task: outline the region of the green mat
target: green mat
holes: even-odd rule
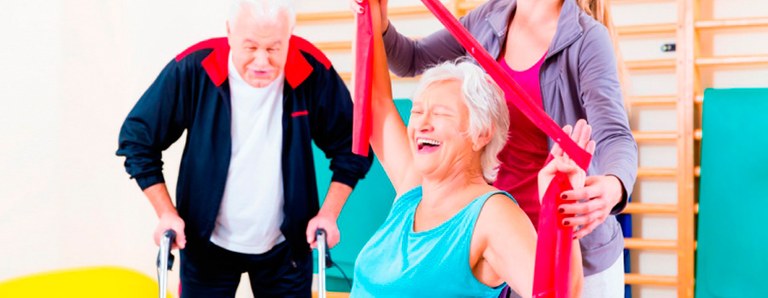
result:
[[[384,221],[390,210],[395,196],[395,192],[380,163],[375,159],[370,171],[365,178],[359,182],[346,204],[341,214],[338,222],[341,235],[341,242],[330,251],[333,261],[339,265],[351,281],[354,267],[354,263],[358,254],[367,241]],[[330,162],[319,148],[313,146],[318,188],[321,204],[329,186],[332,173],[329,169]],[[337,268],[327,268],[326,273],[326,283],[328,291],[346,292],[350,290],[347,282]],[[395,100],[396,106],[402,118],[407,123],[410,113],[411,101],[406,99]],[[317,264],[313,267],[317,269]],[[317,259],[315,254],[315,263]]]
[[[768,111],[768,89],[706,89],[704,96],[702,129],[703,133],[701,159],[700,202],[698,222],[698,244],[696,266],[696,281],[695,298],[719,297],[768,297],[768,260],[768,226],[764,209],[768,203],[767,187],[768,183],[768,134],[765,127],[765,115]]]

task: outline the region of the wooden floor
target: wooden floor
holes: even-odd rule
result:
[[[349,293],[343,292],[327,292],[326,298],[347,298],[349,297]],[[313,292],[312,295],[313,298],[317,298],[318,297],[318,293],[317,292]]]

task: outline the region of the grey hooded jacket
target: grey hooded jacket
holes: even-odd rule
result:
[[[617,214],[625,208],[628,195],[632,193],[637,171],[637,145],[630,130],[626,113],[623,105],[613,45],[607,29],[580,9],[574,0],[565,0],[561,10],[556,33],[550,45],[540,73],[540,77],[543,106],[548,115],[561,126],[575,124],[578,119],[586,119],[593,127],[592,137],[598,143],[589,170],[589,175],[613,175],[623,183],[624,195],[622,201],[613,208],[611,214]],[[390,69],[396,74],[402,76],[413,76],[419,74],[432,65],[466,56],[466,52],[447,30],[441,30],[417,41],[399,34],[391,23],[383,36]],[[493,57],[499,58],[506,39],[508,25],[516,7],[516,0],[490,0],[463,17],[460,21],[488,52]],[[584,273],[588,276],[603,271],[616,262],[624,247],[622,229],[613,215],[580,241],[583,257]]]

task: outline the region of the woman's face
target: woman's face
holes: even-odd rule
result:
[[[479,157],[479,153],[472,150],[472,141],[467,135],[469,120],[469,112],[464,100],[460,81],[456,80],[436,82],[428,87],[414,100],[408,127],[408,134],[415,167],[425,177],[445,177],[457,171],[463,171]]]

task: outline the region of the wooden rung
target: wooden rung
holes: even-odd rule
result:
[[[700,166],[696,166],[694,169],[694,176],[696,177],[700,177],[701,173],[701,169]]]
[[[643,203],[639,203],[629,202],[622,213],[633,214],[673,214],[677,213],[677,206],[673,204],[657,204]]]
[[[330,298],[348,298],[350,297],[350,293],[346,292],[336,292],[328,291],[325,293],[325,297]],[[313,289],[311,298],[318,298],[320,297],[319,293],[315,290],[314,291]]]
[[[646,285],[669,286],[677,286],[677,276],[648,275],[632,273],[627,273],[629,274],[625,274],[625,283],[632,285]]]
[[[696,65],[701,66],[708,66],[731,65],[743,65],[747,64],[751,65],[758,64],[768,64],[768,55],[753,55],[751,56],[732,56],[712,57],[696,58],[695,61]]]
[[[638,177],[664,177],[662,178],[676,177],[678,173],[677,169],[673,168],[639,168],[637,173]]]
[[[352,45],[351,41],[331,41],[327,42],[317,42],[313,44],[319,49],[324,52],[337,51],[351,51],[352,47]]]
[[[634,106],[653,105],[675,105],[677,102],[677,97],[673,95],[664,96],[666,95],[662,95],[658,96],[641,96],[629,97],[629,103]]]
[[[671,0],[611,0],[610,3],[611,4],[622,4],[641,3],[645,3],[670,2],[674,2]]]
[[[648,70],[665,69],[669,69],[674,68],[676,64],[676,60],[673,58],[668,59],[643,60],[630,61],[626,61],[625,63],[628,69],[633,70]]]
[[[348,10],[342,10],[340,11],[334,11],[318,12],[297,14],[297,23],[299,23],[333,21],[350,21],[354,20],[354,15],[352,11]],[[390,18],[395,17],[421,16],[431,14],[427,8],[421,4],[416,6],[394,6],[388,8],[388,15]]]
[[[704,99],[703,95],[696,95],[694,98],[694,103],[698,104],[702,104]]]
[[[677,28],[677,24],[671,23],[667,24],[655,24],[641,25],[621,26],[616,28],[617,33],[620,35],[638,35],[661,34],[674,34]]]
[[[629,249],[650,250],[673,250],[677,249],[677,244],[675,240],[657,240],[634,238],[624,238],[625,248]]]
[[[390,79],[393,81],[398,81],[402,82],[406,81],[410,81],[414,82],[419,80],[421,76],[413,77],[400,77],[394,74],[390,73]],[[339,75],[342,79],[343,80],[347,82],[351,82],[352,77],[352,73],[350,72],[340,72]]]
[[[637,142],[646,141],[644,142],[657,141],[671,141],[676,140],[678,136],[677,132],[673,131],[646,131],[642,132],[633,132],[634,137]]]
[[[327,11],[323,12],[301,13],[296,15],[296,22],[299,23],[315,22],[330,21],[346,21],[354,19],[354,15],[352,11],[346,10],[344,11]]]
[[[459,11],[469,11],[473,9],[486,2],[487,1],[468,0],[464,0],[466,1],[461,1],[458,6]]]
[[[317,42],[313,43],[317,48],[324,52],[337,52],[342,51],[351,52],[352,48],[352,41],[327,41],[325,42]],[[418,39],[422,37],[409,37],[414,39]]]
[[[699,140],[699,142],[702,138],[702,130],[700,129],[695,129],[694,132],[694,138],[695,140]]]
[[[768,26],[768,18],[742,18],[738,19],[730,19],[708,20],[702,20],[694,22],[697,29],[717,29],[740,28],[763,27]]]

